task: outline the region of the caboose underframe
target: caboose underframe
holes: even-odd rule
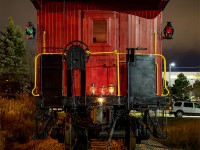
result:
[[[62,96],[62,88],[50,84],[52,79],[51,75],[50,80],[44,79],[48,73],[49,69],[54,71],[58,70],[59,74],[51,72],[56,77],[60,77],[63,73],[63,65],[61,64],[52,68],[52,59],[55,59],[53,55],[59,55],[60,62],[67,61],[67,66],[71,72],[66,76],[73,80],[75,75],[72,71],[85,70],[86,56],[88,53],[79,45],[73,45],[62,54],[42,54],[46,57],[42,56],[40,60],[40,77],[42,82],[40,89],[41,93],[38,100],[39,104],[36,110],[36,127],[35,138],[44,138],[49,135],[65,143],[65,149],[90,149],[92,140],[95,139],[107,141],[107,145],[103,145],[105,149],[110,149],[112,139],[121,139],[123,141],[123,147],[126,149],[135,149],[135,145],[143,140],[147,140],[152,135],[159,138],[163,138],[166,137],[166,123],[164,119],[165,107],[165,97],[161,96],[156,96],[155,89],[155,75],[150,76],[155,73],[155,70],[150,67],[144,67],[150,65],[148,59],[154,60],[151,55],[136,55],[133,53],[127,54],[127,65],[130,65],[128,70],[128,74],[130,80],[127,85],[132,86],[129,87],[128,96],[101,95],[75,96],[74,91],[68,91],[69,96]],[[140,89],[140,91],[136,88],[146,88],[141,85],[145,82],[141,81],[136,84],[132,77],[142,73],[137,71],[135,73],[129,71],[134,68],[141,71],[145,70],[145,74],[150,74],[145,81],[152,85],[144,85],[146,86],[150,86],[153,90],[145,89],[147,90]],[[79,82],[84,83],[80,80],[86,80],[86,76],[84,75],[85,79],[81,76]],[[74,80],[68,86],[74,87]],[[85,93],[85,88],[84,89],[79,93]],[[51,62],[49,67],[47,62]],[[143,62],[145,66],[140,66]],[[60,80],[58,81],[61,83],[64,81]],[[58,66],[60,66],[62,69],[61,71]],[[132,89],[133,83],[135,88]],[[53,94],[49,93],[53,90]],[[155,66],[154,62],[151,64]],[[80,41],[74,41],[79,43]]]

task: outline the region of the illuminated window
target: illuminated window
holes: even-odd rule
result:
[[[93,43],[103,43],[107,42],[107,21],[105,20],[93,20]]]

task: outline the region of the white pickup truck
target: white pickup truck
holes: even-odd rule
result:
[[[174,102],[170,111],[170,114],[174,114],[176,118],[177,117],[183,117],[181,116],[186,115],[190,116],[188,115],[200,116],[200,104],[196,103],[197,102],[183,101],[177,101],[175,102]]]

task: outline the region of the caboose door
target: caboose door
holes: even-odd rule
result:
[[[98,89],[103,86],[107,88],[110,84],[114,84],[115,88],[117,86],[116,71],[116,55],[114,52],[114,50],[118,49],[118,44],[117,46],[118,40],[118,16],[117,12],[111,11],[100,11],[96,10],[94,11],[84,11],[83,28],[83,41],[89,45],[91,54],[90,58],[86,65],[86,95],[90,94],[89,89],[91,84],[94,83],[97,88]],[[97,94],[99,94],[97,89]],[[116,91],[115,94],[116,96]]]

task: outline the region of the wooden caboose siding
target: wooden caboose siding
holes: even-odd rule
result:
[[[41,40],[41,44],[38,44],[38,48],[41,49],[42,41],[42,35],[43,31],[46,31],[46,46],[50,47],[54,46],[55,47],[64,47],[66,43],[75,39],[82,39],[82,10],[101,10],[102,7],[99,6],[94,3],[91,5],[86,4],[82,3],[72,2],[62,2],[48,1],[50,2],[45,1],[41,1],[40,4],[40,9],[38,9],[38,27],[38,36]],[[155,16],[161,11],[159,10],[136,10],[138,11],[131,11],[133,12],[131,13],[135,15],[128,15],[132,17],[128,17],[131,18],[140,18],[137,20],[140,20],[142,25],[143,23],[142,19],[151,18],[155,18]],[[137,38],[139,37],[142,39],[139,40],[144,40],[147,38],[143,38],[141,37],[143,36],[137,36]],[[135,28],[140,27],[141,26],[137,26],[138,22],[134,22],[136,23]],[[145,32],[139,32],[136,34],[142,34]],[[137,19],[129,19],[134,21]],[[53,50],[56,51],[60,51],[58,50]],[[124,13],[126,16],[127,14]],[[141,31],[140,28],[139,31]],[[131,26],[133,25],[128,25]]]
[[[161,41],[162,23],[162,13],[159,14],[156,18],[152,19],[148,19],[133,15],[123,13],[119,13],[119,51],[123,53],[124,52],[126,52],[126,48],[129,47],[135,47],[133,48],[140,47],[147,48],[147,50],[138,50],[134,52],[136,53],[153,54],[157,53],[158,54],[162,54]],[[158,81],[157,79],[158,85],[158,89],[157,93],[160,95],[162,91],[161,90],[161,85],[162,79],[161,75],[162,71],[162,60],[160,57],[156,57],[156,63],[158,71]],[[125,62],[120,64],[121,72],[121,81],[122,83],[126,83],[126,72],[122,70],[127,67],[126,66]],[[121,87],[121,92],[123,96],[126,92],[126,84],[122,84]],[[126,58],[124,55],[120,56],[120,60],[125,60]]]
[[[39,40],[38,47],[38,49],[41,49],[41,51],[37,51],[40,53],[42,50],[43,42],[42,38],[43,36],[43,32],[46,31],[46,48],[46,52],[61,52],[63,51],[62,47],[63,49],[67,43],[73,40],[81,40],[82,38],[82,26],[81,11],[77,10],[71,11],[73,10],[68,10],[69,5],[63,6],[63,3],[47,3],[47,4],[43,6],[41,10],[38,10],[38,16],[37,14],[38,19],[37,24],[38,22],[37,28],[38,26],[38,37],[42,40]],[[43,50],[44,52],[44,47]]]
[[[58,47],[63,48],[69,41],[76,40],[81,40],[85,38],[82,35],[83,26],[82,22],[83,16],[82,10],[68,11],[68,7],[72,7],[67,5],[64,9],[62,3],[51,3],[46,5],[42,10],[38,10],[38,35],[40,43],[38,43],[38,49],[41,49],[42,45],[42,37],[43,31],[46,31],[46,47]],[[161,24],[161,15],[159,15],[154,19],[147,19],[145,18],[123,13],[119,13],[120,15],[120,20],[119,25],[122,30],[119,31],[119,38],[120,40],[118,46],[120,49],[124,49],[127,47],[145,47],[152,52],[154,49],[154,36],[152,36],[155,32],[157,35],[161,34],[161,31],[159,23]],[[57,52],[61,50],[57,50],[49,49],[50,52]],[[158,44],[158,49],[160,44],[160,39],[157,38]],[[50,7],[52,11],[47,11]],[[144,53],[149,53],[149,51],[144,51]],[[53,8],[48,5],[54,5]],[[64,10],[64,12],[58,11],[59,10]],[[127,38],[123,38],[124,35]]]
[[[91,52],[100,51],[112,51],[116,49],[120,52],[125,53],[127,47],[142,47],[148,49],[144,51],[140,50],[136,51],[136,53],[143,53],[150,54],[157,53],[162,54],[161,45],[161,33],[162,13],[159,9],[160,14],[158,14],[158,10],[139,10],[135,11],[135,15],[120,12],[112,11],[103,11],[96,5],[83,5],[82,3],[62,2],[55,2],[51,1],[40,6],[41,7],[37,12],[37,19],[38,53],[45,52],[55,53],[62,52],[67,43],[74,40],[79,40],[83,41],[90,46],[92,46],[91,42],[84,30],[90,26],[85,25],[84,20],[86,16],[85,12],[90,11],[91,13],[96,12],[107,12],[114,13],[115,24],[113,26],[116,32],[111,32],[112,36],[115,35],[111,42],[112,43],[110,49],[103,47],[99,47],[96,49],[91,48]],[[87,71],[87,76],[86,87],[88,92],[90,84],[95,81],[100,85],[97,86],[103,85],[107,86],[111,82],[117,85],[116,64],[113,64],[116,56],[109,56],[112,60],[112,62],[108,60],[104,62],[100,61],[97,63],[93,64],[88,62],[87,67],[92,69],[89,70],[91,71]],[[126,76],[126,67],[125,63],[120,63],[121,95],[127,95]],[[161,94],[161,67],[162,63],[160,58],[157,58],[158,71],[159,75],[158,81],[159,89],[159,94]],[[109,76],[106,78],[100,78],[96,81],[98,74],[104,74],[101,76]],[[126,58],[125,55],[120,55],[120,61],[125,61]],[[79,91],[80,87],[79,83],[76,83],[77,91]],[[103,66],[100,70],[93,67],[94,66]],[[155,43],[154,34],[156,34],[156,53],[155,50]],[[98,58],[105,61],[105,57],[101,56]],[[43,32],[46,31],[45,40],[43,37]],[[91,57],[90,61],[95,61],[95,58]],[[104,63],[108,68],[108,72],[105,66],[103,69]],[[92,30],[88,28],[87,32],[91,32]],[[155,13],[157,15],[155,18]],[[64,88],[66,89],[66,84]],[[66,77],[64,80],[66,81]]]
[[[126,26],[127,26],[127,33],[126,40],[128,41],[124,42],[124,38],[120,38],[121,42],[120,49],[124,49],[125,47],[122,46],[131,47],[140,47],[147,48],[147,50],[139,50],[135,52],[139,53],[143,53],[150,54],[155,53],[155,49],[154,41],[155,43],[154,34],[158,35],[157,36],[156,39],[157,43],[156,48],[157,46],[157,53],[161,53],[161,40],[160,36],[162,31],[161,27],[161,14],[156,17],[157,18],[152,19],[148,19],[132,15],[128,15]],[[124,20],[121,21],[121,26],[124,26],[125,23]],[[126,43],[126,45],[122,45],[124,44],[122,43]],[[123,19],[124,15],[121,18]]]

